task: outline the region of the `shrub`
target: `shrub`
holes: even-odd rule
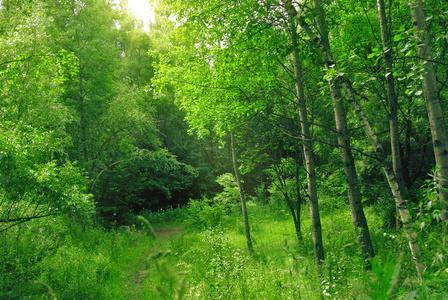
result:
[[[270,194],[269,202],[269,206],[276,212],[280,211],[289,210],[283,193],[288,193],[291,199],[296,199],[295,192],[296,194],[296,185],[295,180],[291,178],[287,178],[285,181],[285,185],[281,186],[277,184],[273,184],[268,190]]]
[[[223,206],[214,204],[212,200],[205,198],[201,200],[190,200],[188,207],[188,213],[187,222],[191,225],[202,228],[212,227],[218,225],[220,222],[222,217],[225,213],[225,209]]]
[[[182,221],[186,219],[188,212],[188,208],[179,206],[175,208],[161,209],[157,211],[153,212],[154,211],[145,210],[141,212],[141,216],[142,216],[146,219],[152,224],[162,223],[167,222],[173,222]]]
[[[251,199],[255,204],[260,205],[264,205],[269,203],[269,198],[267,189],[265,184],[263,183],[262,183],[254,188],[255,196],[250,196]]]
[[[219,176],[218,175],[217,182],[224,188],[222,192],[214,197],[213,201],[214,205],[218,205],[223,206],[226,211],[228,212],[232,211],[235,207],[239,205],[240,197],[237,183],[233,175],[234,174],[226,173]]]

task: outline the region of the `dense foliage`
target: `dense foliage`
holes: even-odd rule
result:
[[[4,0],[0,2],[0,299],[42,298],[79,299],[175,298],[284,299],[332,297],[336,298],[446,298],[448,282],[448,139],[446,131],[448,24],[448,2],[440,0],[360,1],[288,1],[219,1],[211,0],[153,1],[157,16],[147,32],[126,7],[126,1],[96,0]],[[146,262],[145,258],[154,244],[151,224],[172,223],[190,228],[161,246],[163,251]],[[126,278],[140,271],[144,263],[149,271],[161,276],[138,280],[135,293],[125,291]]]

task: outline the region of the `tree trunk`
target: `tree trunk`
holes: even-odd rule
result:
[[[315,258],[318,264],[323,262],[325,258],[323,246],[321,224],[318,203],[317,187],[315,173],[313,148],[313,144],[310,132],[302,80],[302,69],[297,44],[296,27],[293,15],[290,14],[289,17],[291,26],[290,31],[291,43],[293,47],[293,53],[292,51],[296,96],[298,101],[300,125],[301,129],[301,135],[307,175],[308,192],[310,199],[310,210],[312,223],[313,239],[314,250]]]
[[[80,70],[78,78],[79,90],[79,97],[80,113],[81,117],[80,121],[81,131],[81,145],[83,153],[85,163],[88,163],[89,159],[88,155],[87,142],[87,136],[86,129],[87,125],[85,109],[83,82],[82,72]],[[79,58],[78,62],[80,67],[81,67],[81,59]]]
[[[298,206],[297,211],[294,207],[294,204],[290,197],[288,192],[285,178],[283,176],[282,168],[274,164],[273,168],[277,177],[278,183],[278,185],[274,183],[274,184],[282,193],[289,210],[293,218],[296,234],[298,241],[299,244],[303,244],[303,239],[301,231],[300,216],[300,205]]]
[[[232,160],[234,169],[235,177],[235,178],[237,182],[240,199],[242,207],[243,219],[244,217],[245,232],[247,243],[248,248],[249,252],[253,253],[253,248],[250,233],[249,221],[247,211],[246,202],[241,182],[240,180],[235,151],[234,142],[234,137],[233,133],[230,133],[231,141]]]
[[[411,119],[406,119],[406,131],[405,136],[404,151],[402,156],[403,160],[403,172],[405,184],[408,189],[409,190],[412,186],[413,181],[410,175],[410,168],[409,168],[411,156],[411,141],[412,127],[412,123]],[[410,117],[411,113],[410,109],[409,108],[407,113]]]
[[[302,201],[299,181],[299,169],[300,165],[299,160],[299,141],[300,140],[296,139],[295,150],[295,181],[296,185],[297,205],[296,216],[297,222],[296,231],[300,232],[299,243],[303,243],[303,239],[301,231],[301,215]]]
[[[369,121],[355,98],[347,81],[344,82],[345,91],[354,110],[364,128],[366,135],[374,148],[375,153],[381,165],[387,179],[396,203],[396,206],[400,215],[404,230],[407,237],[412,255],[418,275],[421,279],[425,267],[421,260],[421,250],[417,240],[417,235],[413,228],[411,215],[410,215],[405,198],[403,194],[403,187],[399,182],[394,172],[393,167],[387,159],[387,157],[383,148]]]
[[[375,255],[373,248],[367,223],[361,201],[362,199],[358,184],[357,175],[351,150],[346,118],[346,114],[341,94],[340,77],[329,81],[334,110],[337,133],[338,144],[344,169],[348,194],[352,216],[352,220],[357,236],[358,243],[360,247],[362,256],[366,261],[370,257],[374,257]],[[317,21],[320,37],[317,37],[305,21],[298,15],[296,10],[292,5],[291,1],[283,1],[285,7],[289,14],[296,17],[300,25],[310,37],[313,42],[317,45],[322,54],[327,72],[334,66],[334,62],[330,48],[327,31],[325,17],[319,0],[315,0],[314,3],[317,14]]]
[[[301,244],[303,243],[303,239],[301,231],[300,220],[300,215],[296,214],[296,209],[295,211],[294,205],[287,191],[283,192],[283,193],[285,200],[292,215],[296,233],[297,238],[299,243]],[[284,191],[284,186],[283,189]]]
[[[392,50],[390,47],[390,39],[388,31],[387,23],[384,0],[377,0],[378,11],[383,50],[383,55],[385,63],[385,69],[387,88],[387,96],[389,112],[390,139],[391,141],[391,150],[393,169],[398,183],[402,191],[406,193],[403,176],[403,171],[400,147],[399,138],[399,129],[397,113],[398,107],[397,97],[396,96],[394,82],[392,58]],[[397,218],[396,230],[399,231],[399,223]],[[397,214],[399,213],[399,209],[396,205]]]
[[[333,99],[337,98],[341,99],[339,81],[341,81],[349,101],[363,126],[366,134],[373,146],[376,154],[381,163],[397,205],[399,210],[404,229],[408,239],[413,259],[420,278],[425,266],[421,261],[421,250],[417,241],[417,236],[412,227],[412,220],[406,205],[400,185],[397,180],[392,167],[388,162],[382,146],[372,128],[370,123],[353,95],[349,81],[339,76],[333,81],[332,95]],[[337,70],[330,49],[323,11],[319,0],[314,0],[315,8],[317,9],[318,23],[324,26],[318,26],[321,36],[317,37],[306,22],[305,20],[297,16],[301,25],[322,52],[323,57],[324,56],[327,68],[331,66]],[[335,110],[342,108],[342,101],[335,102]],[[338,139],[341,134],[339,127],[338,129]],[[344,145],[339,142],[340,147],[344,147]],[[345,118],[345,114],[339,114]],[[335,122],[338,123],[338,118]]]
[[[443,229],[444,235],[448,234],[447,218],[448,212],[448,141],[445,122],[438,90],[435,72],[432,60],[430,45],[430,38],[427,31],[425,15],[422,2],[421,0],[410,0],[411,10],[411,15],[416,37],[418,38],[416,49],[417,55],[423,64],[423,89],[430,126],[436,163],[439,169],[438,171],[440,188],[440,197],[443,204],[442,215]]]

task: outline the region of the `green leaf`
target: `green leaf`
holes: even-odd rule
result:
[[[417,292],[419,291],[413,291],[408,293],[407,293],[406,297],[402,300],[412,300],[416,299],[417,295]]]

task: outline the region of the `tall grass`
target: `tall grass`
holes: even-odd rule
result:
[[[334,199],[321,197],[321,218],[326,260],[318,273],[314,259],[309,211],[304,208],[302,215],[303,243],[298,243],[292,219],[285,210],[278,210],[266,205],[248,203],[254,250],[252,254],[247,251],[242,218],[238,209],[214,212],[213,202],[194,202],[191,207],[153,214],[147,212],[142,218],[144,233],[138,232],[134,226],[121,232],[89,228],[85,230],[71,221],[62,219],[36,220],[0,234],[0,299],[244,299],[448,299],[448,268],[446,260],[446,249],[436,227],[425,227],[421,235],[428,246],[424,251],[424,259],[428,266],[422,283],[417,277],[406,242],[406,238],[390,229],[374,207],[367,208],[366,212],[377,256],[372,262],[372,271],[366,271],[356,240],[348,205],[337,204]],[[176,233],[181,223],[184,229],[179,233],[155,241],[150,220],[162,220],[155,228],[176,226]]]
[[[391,231],[386,231],[381,216],[377,215],[375,209],[366,209],[377,254],[372,271],[365,271],[365,264],[361,257],[351,219],[349,207],[325,202],[333,200],[323,198],[322,222],[326,259],[318,275],[313,255],[311,225],[308,211],[304,210],[302,215],[304,243],[300,245],[297,241],[292,221],[286,213],[271,210],[268,206],[248,205],[255,251],[252,255],[247,251],[241,217],[237,212],[222,217],[217,225],[203,229],[203,223],[199,224],[193,223],[184,231],[159,245],[161,251],[171,251],[164,259],[164,264],[168,266],[173,274],[187,272],[186,278],[187,284],[184,299],[434,299],[448,299],[448,270],[443,273],[427,273],[423,283],[418,280],[404,237]],[[141,299],[159,299],[160,295],[157,291],[156,287],[166,284],[166,278],[154,260],[147,264],[147,272],[154,275],[146,278]],[[175,275],[171,278],[173,289],[178,285],[179,279]],[[213,216],[215,224],[216,219],[207,209],[206,214]]]
[[[84,231],[82,227],[62,219],[36,220],[1,234],[0,259],[0,299],[132,299],[136,290],[134,278],[140,268],[144,268],[144,263],[151,250],[151,237],[142,234],[134,231],[125,232],[115,231],[107,231],[91,228]]]

